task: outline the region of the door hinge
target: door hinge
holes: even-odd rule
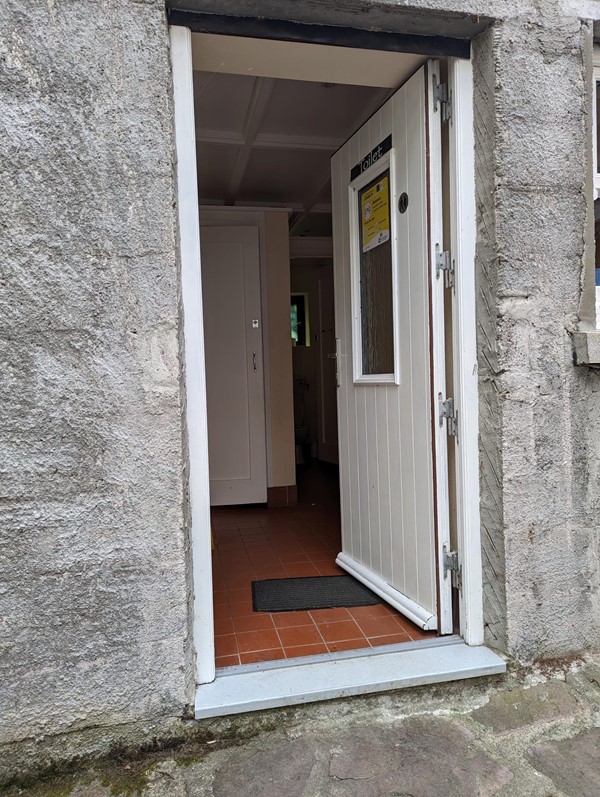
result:
[[[454,398],[449,398],[443,401],[440,393],[439,402],[439,423],[441,427],[445,419],[447,422],[447,430],[449,435],[453,436],[457,436],[457,413],[455,407]]]
[[[455,281],[455,267],[453,259],[449,250],[440,251],[438,243],[436,246],[436,278],[439,278],[442,272],[444,275],[444,283],[446,287],[450,288],[454,287]]]
[[[462,592],[462,567],[459,563],[457,551],[449,551],[444,544],[443,551],[443,560],[444,580],[447,576],[448,572],[450,572],[452,586]]]
[[[432,77],[433,91],[434,111],[437,111],[439,105],[442,116],[442,123],[445,123],[449,121],[451,117],[451,96],[447,83],[439,83],[435,75]]]

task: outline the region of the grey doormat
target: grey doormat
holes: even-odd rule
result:
[[[272,612],[303,611],[319,609],[375,605],[383,602],[378,596],[350,575],[343,576],[325,576],[279,579],[270,579],[252,582],[253,611],[258,612]]]

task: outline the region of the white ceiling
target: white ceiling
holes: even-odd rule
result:
[[[194,88],[199,190],[201,203],[281,206],[293,209],[292,222],[296,234],[310,234],[312,224],[308,223],[315,212],[330,212],[329,164],[331,155],[424,60],[418,56],[198,34],[194,34]],[[291,73],[310,79],[288,79]],[[349,83],[350,78],[360,80],[360,85]]]

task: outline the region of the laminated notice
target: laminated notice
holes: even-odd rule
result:
[[[365,189],[360,194],[361,238],[362,252],[365,253],[390,240],[389,173],[380,178]]]

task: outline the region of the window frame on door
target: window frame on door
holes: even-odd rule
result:
[[[394,147],[348,184],[349,197],[350,266],[351,280],[352,336],[353,366],[353,380],[355,384],[375,385],[386,384],[400,384],[400,351],[398,307],[398,272],[397,220],[394,210],[397,203],[396,178],[396,159]],[[392,318],[393,328],[392,333],[394,369],[392,373],[380,374],[364,374],[363,366],[361,281],[361,239],[357,211],[360,191],[389,170],[389,196],[392,290]]]

